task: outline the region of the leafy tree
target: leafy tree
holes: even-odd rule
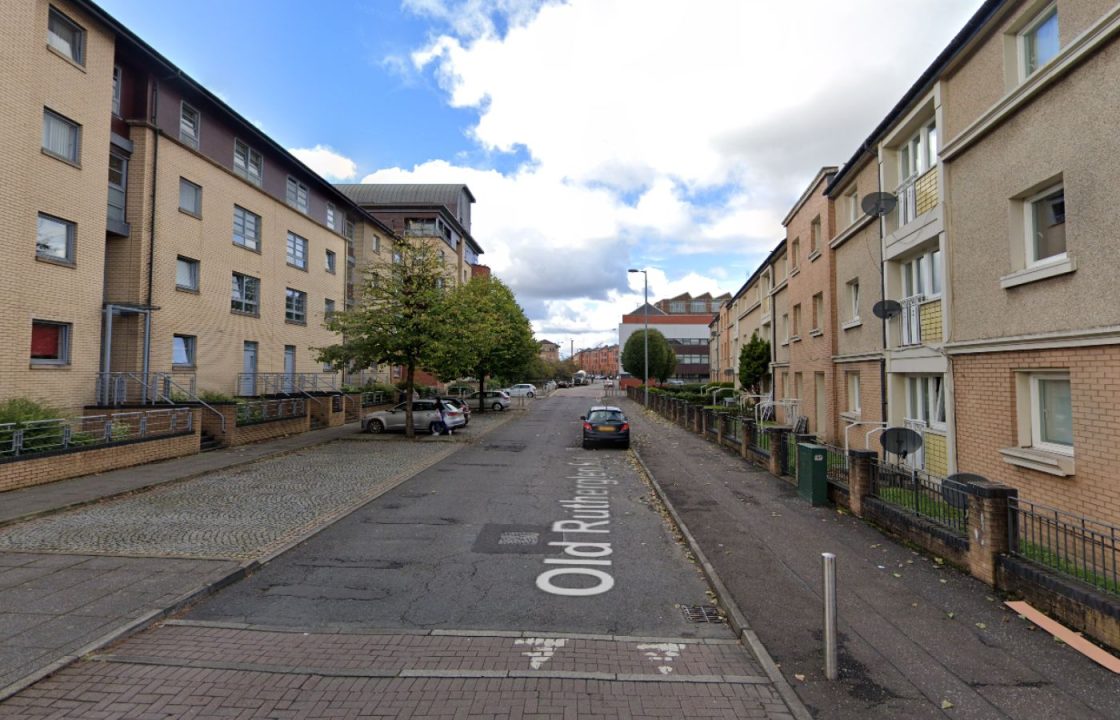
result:
[[[739,359],[739,379],[742,387],[754,394],[760,394],[763,380],[769,375],[769,365],[771,357],[771,349],[769,341],[763,339],[755,332],[748,343],[741,348]]]
[[[317,349],[319,361],[356,371],[383,364],[404,366],[406,397],[411,398],[415,387],[415,372],[432,358],[438,346],[447,271],[431,243],[407,237],[394,243],[394,262],[369,266],[363,272],[358,301],[352,309],[335,312],[325,320],[325,327],[341,335],[341,343]],[[406,406],[406,435],[413,438],[412,406],[410,402]]]
[[[675,373],[677,361],[672,347],[661,332],[655,329],[649,331],[649,376],[663,382],[669,379]],[[635,331],[628,339],[622,350],[622,364],[624,371],[643,380],[643,384],[647,381],[645,377],[645,342],[646,330]]]
[[[531,325],[510,289],[499,280],[491,277],[476,277],[447,294],[443,300],[440,314],[442,321],[437,333],[437,342],[428,365],[442,380],[448,380],[469,375],[479,378],[480,393],[485,390],[486,376],[510,378],[523,377],[532,373],[534,360],[539,358],[537,343],[533,338]],[[480,402],[480,410],[485,411],[485,403]]]

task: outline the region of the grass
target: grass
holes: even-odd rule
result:
[[[877,497],[893,505],[904,508],[921,516],[948,527],[964,529],[967,522],[967,514],[965,510],[959,509],[950,505],[943,500],[921,493],[915,494],[911,489],[896,487],[880,487],[877,492]]]
[[[1026,541],[1020,538],[1017,542],[1016,554],[1026,559],[1054,570],[1060,573],[1087,583],[1108,593],[1120,595],[1120,580],[1114,577],[1110,577],[1098,574],[1082,566],[1076,561],[1065,558],[1047,547]]]

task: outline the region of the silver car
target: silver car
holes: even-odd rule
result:
[[[390,410],[377,411],[365,416],[362,421],[362,430],[366,432],[378,433],[389,431],[404,431],[406,423],[406,410],[407,402],[399,404]],[[416,431],[436,433],[443,425],[436,402],[432,400],[413,400],[412,404],[413,414],[413,427]]]
[[[484,406],[489,407],[494,410],[505,410],[509,408],[510,404],[510,396],[504,391],[498,391],[486,390],[484,393],[485,397],[477,391],[466,397],[467,401],[472,408],[480,408]]]

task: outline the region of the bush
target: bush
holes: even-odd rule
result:
[[[233,397],[224,393],[213,391],[203,391],[196,394],[201,401],[212,404],[217,403],[233,403],[238,401]]]
[[[26,398],[12,398],[0,404],[0,424],[13,423],[19,423],[31,421],[53,419],[62,417],[63,413],[51,407],[43,405]]]

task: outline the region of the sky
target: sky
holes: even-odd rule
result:
[[[822,165],[842,165],[981,4],[981,0],[319,0],[196,0],[190,3],[99,0],[104,9],[323,176],[331,181],[467,183],[473,193],[472,234],[484,250],[481,261],[514,291],[540,339],[550,339],[568,351],[617,342],[617,324],[643,301],[643,277],[626,269],[646,268],[651,302],[683,293],[734,293],[784,235],[781,221]]]

